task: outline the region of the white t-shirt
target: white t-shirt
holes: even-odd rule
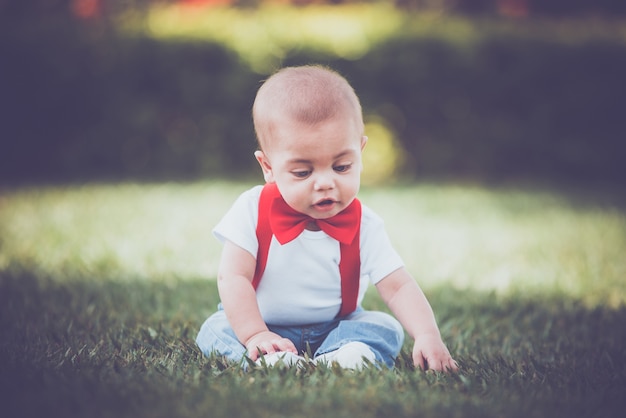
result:
[[[340,253],[339,242],[322,231],[306,231],[289,243],[282,245],[272,236],[266,268],[256,292],[261,315],[266,323],[274,325],[304,325],[330,321],[335,318],[341,308],[341,278],[339,272]],[[403,261],[391,245],[385,230],[383,220],[363,204],[360,235],[361,277],[357,305],[360,306],[369,283],[375,284],[392,272],[403,266]],[[247,251],[256,258],[258,249],[256,234],[259,197],[263,186],[256,186],[241,195],[213,230],[214,235],[222,242],[228,240]]]

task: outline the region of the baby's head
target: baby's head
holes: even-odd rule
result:
[[[253,122],[261,150],[266,150],[272,146],[276,130],[282,124],[288,122],[298,123],[305,127],[312,126],[338,116],[352,123],[362,137],[364,127],[360,102],[352,87],[342,76],[330,69],[320,66],[284,67],[264,82],[257,94],[253,107]]]
[[[360,186],[361,153],[368,139],[363,135],[364,128],[360,103],[354,91],[345,79],[335,72],[326,68],[317,66],[284,68],[269,78],[259,89],[253,108],[253,118],[260,149],[255,153],[267,183],[276,183],[284,199],[291,207],[316,219],[328,218],[338,213],[350,204],[355,198]]]

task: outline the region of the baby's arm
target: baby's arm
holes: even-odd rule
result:
[[[413,363],[425,370],[456,371],[458,367],[442,340],[432,309],[422,290],[408,272],[403,268],[399,268],[377,283],[376,287],[383,300],[415,341],[413,352]]]
[[[251,283],[256,267],[256,261],[250,253],[229,241],[225,241],[218,273],[218,288],[222,304],[227,318],[232,328],[239,340],[248,350],[248,356],[255,361],[259,356],[259,352],[266,354],[282,351],[289,351],[297,354],[297,350],[291,341],[270,331],[262,318],[256,298],[256,292]]]

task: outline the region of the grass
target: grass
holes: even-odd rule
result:
[[[213,311],[218,299],[214,281],[220,247],[210,235],[211,227],[248,183],[203,182],[181,184],[103,184],[5,189],[0,193],[0,399],[2,416],[191,417],[203,416],[376,417],[380,416],[587,417],[620,416],[626,406],[626,257],[626,216],[621,198],[584,191],[565,193],[550,189],[497,188],[431,184],[363,189],[361,199],[385,218],[390,236],[431,300],[445,340],[462,367],[457,376],[422,372],[409,365],[410,343],[406,344],[394,370],[371,370],[356,374],[322,367],[302,370],[257,370],[247,373],[216,358],[204,358],[192,342],[202,321]],[[371,292],[366,299],[367,308],[384,309],[377,296]]]

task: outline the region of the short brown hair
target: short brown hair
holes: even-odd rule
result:
[[[345,78],[329,68],[317,65],[296,67],[286,67],[278,71],[265,81],[258,91],[254,103],[252,112],[254,125],[260,147],[264,144],[271,133],[277,115],[287,116],[299,122],[313,125],[326,120],[342,112],[352,114],[359,130],[363,133],[363,120],[360,102],[354,90]]]

